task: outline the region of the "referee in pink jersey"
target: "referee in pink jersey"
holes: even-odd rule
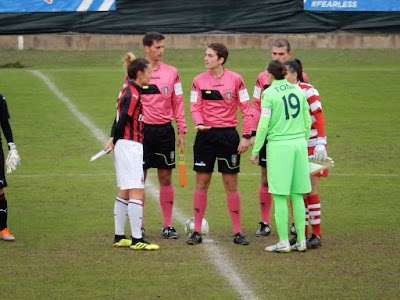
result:
[[[247,245],[248,241],[242,232],[241,221],[240,195],[237,186],[238,173],[240,169],[240,155],[248,149],[251,136],[251,123],[252,119],[248,92],[241,76],[223,67],[228,57],[228,50],[225,45],[218,43],[211,43],[205,51],[205,66],[208,70],[194,78],[191,90],[191,114],[198,131],[193,148],[194,154],[194,170],[196,174],[196,184],[194,192],[194,231],[186,242],[191,245],[202,243],[201,226],[207,204],[207,195],[216,160],[218,165],[218,170],[222,175],[223,184],[226,192],[227,204],[233,226],[234,244]],[[243,127],[241,138],[235,128],[239,123],[237,116],[238,106],[241,111],[243,119]]]

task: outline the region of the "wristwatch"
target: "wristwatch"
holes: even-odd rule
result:
[[[248,139],[252,138],[251,137],[251,135],[249,134],[245,134],[244,133],[243,138]]]

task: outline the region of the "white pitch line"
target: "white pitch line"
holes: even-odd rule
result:
[[[56,95],[58,99],[65,103],[68,108],[74,116],[82,122],[92,133],[97,140],[104,146],[108,138],[105,134],[90,121],[84,114],[80,112],[72,102],[52,83],[50,79],[41,72],[33,69],[32,73],[38,77],[42,79],[52,92]]]
[[[213,243],[206,243],[200,246],[206,250],[209,257],[220,272],[229,282],[232,286],[243,299],[252,299],[257,300],[258,298],[250,288],[246,284],[239,275],[240,274],[234,265],[230,262],[228,257],[224,255],[222,250]],[[51,80],[40,71],[34,70],[32,73],[43,80],[50,90],[63,102],[64,102],[72,114],[89,129],[99,142],[103,145],[107,142],[108,137],[88,119],[85,115],[81,113],[69,99],[53,84]],[[147,190],[152,197],[151,197],[155,202],[158,198],[158,188],[149,180],[146,181]],[[183,213],[174,205],[174,218],[183,226],[189,217]]]

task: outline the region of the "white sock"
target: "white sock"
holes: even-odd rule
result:
[[[121,198],[120,197],[116,197],[114,208],[114,217],[115,231],[115,235],[124,235],[125,233],[125,228],[128,211],[128,205],[129,201]]]
[[[143,208],[143,203],[141,200],[129,199],[128,210],[128,214],[129,216],[132,235],[133,238],[140,239],[142,238],[141,226],[142,222]]]

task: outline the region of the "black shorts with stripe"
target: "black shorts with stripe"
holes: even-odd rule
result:
[[[175,168],[175,132],[173,127],[171,123],[168,123],[160,125],[144,124],[144,128],[143,135],[144,135],[143,144],[144,158],[143,156],[144,164],[143,168],[146,170],[150,168],[165,169],[170,169]]]
[[[218,163],[218,171],[221,173],[238,173],[240,170],[240,157],[237,150],[240,140],[239,136],[235,128],[231,127],[232,128],[212,128],[206,131],[198,131],[193,148],[194,156],[194,165],[193,170],[199,172],[212,173],[214,169],[216,159]]]
[[[2,148],[0,143],[0,189],[7,187],[7,182],[5,176],[5,166],[4,161],[5,161],[3,149]]]

